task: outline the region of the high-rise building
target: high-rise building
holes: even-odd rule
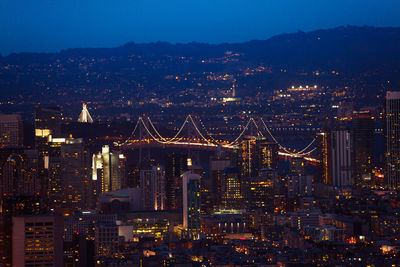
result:
[[[112,191],[116,191],[121,189],[122,185],[126,179],[126,159],[124,155],[119,151],[113,151],[111,152],[109,147],[110,146],[106,145],[102,147],[102,151],[92,156],[92,179],[97,182],[98,186],[97,191],[101,193]]]
[[[318,157],[321,163],[320,164],[319,172],[318,177],[318,182],[324,183],[325,184],[332,185],[332,161],[331,159],[332,155],[330,149],[331,151],[331,132],[329,129],[325,129],[319,133],[317,133],[317,139]]]
[[[258,171],[265,168],[270,169],[277,169],[278,165],[278,153],[279,147],[277,143],[271,142],[269,141],[265,138],[257,138],[256,141],[256,146],[258,166]]]
[[[165,210],[165,180],[164,171],[161,166],[154,166],[148,170],[140,170],[140,186],[142,193],[141,193],[143,204],[145,210]]]
[[[276,143],[268,141],[268,138],[262,138],[251,136],[247,136],[240,142],[239,155],[239,166],[241,170],[241,175],[243,178],[248,177],[257,177],[260,170],[266,168],[273,169],[277,169],[278,157],[278,146]]]
[[[40,196],[36,195],[32,196],[5,196],[3,194],[0,200],[1,204],[0,209],[1,210],[0,217],[0,266],[11,266],[12,262],[12,235],[13,225],[12,220],[13,216],[40,214],[43,211],[40,202]]]
[[[63,198],[62,201],[62,207],[72,209],[92,209],[95,207],[94,188],[93,180],[91,179],[90,158],[89,151],[84,147],[83,139],[79,138],[78,139],[68,138],[61,147],[61,185]]]
[[[13,217],[12,242],[12,257],[13,259],[12,266],[63,266],[63,219],[61,216],[45,215],[39,215],[31,216],[23,216]]]
[[[0,150],[0,194],[3,196],[30,196],[39,194],[41,190],[41,184],[38,177],[37,169],[38,165],[37,152],[36,150],[26,150],[22,148],[5,148]]]
[[[223,172],[225,169],[231,166],[231,161],[230,157],[225,156],[217,156],[215,157],[211,157],[210,160],[210,174],[211,184],[210,193],[213,198],[214,208],[215,209],[219,207],[221,203],[220,204],[222,190]]]
[[[12,114],[8,115],[4,114],[0,114],[0,147],[16,147],[23,146],[23,122],[21,116],[18,114]]]
[[[258,170],[258,166],[256,148],[256,138],[252,136],[247,136],[241,141],[239,149],[239,158],[238,156],[239,165],[241,172],[241,177],[255,177],[258,175],[257,170]]]
[[[61,113],[59,107],[53,108],[37,108],[35,114],[35,142],[36,148],[44,143],[47,144],[48,136],[50,135],[57,138],[61,136]]]
[[[242,209],[244,206],[243,200],[244,200],[243,196],[241,179],[240,175],[240,171],[236,168],[226,168],[223,174],[223,177],[221,197],[221,209]]]
[[[386,119],[385,124],[385,132],[386,154],[386,177],[387,183],[390,188],[399,188],[400,184],[400,91],[390,92],[388,91],[386,95],[385,108],[385,115]]]
[[[287,178],[287,192],[288,198],[295,198],[303,196],[311,196],[313,191],[313,177],[311,176],[304,176],[294,175]]]
[[[341,130],[337,131],[332,131],[331,135],[332,139],[331,142],[332,146],[331,150],[332,158],[332,181],[334,186],[340,187],[353,185],[352,176],[352,171],[351,148],[351,142],[350,131],[346,130]]]
[[[183,214],[183,226],[187,232],[188,238],[193,239],[197,239],[200,232],[200,214],[201,216],[200,207],[200,177],[198,174],[194,174],[190,172],[184,172],[182,180],[183,186],[182,184]]]
[[[273,195],[273,185],[274,181],[265,176],[263,177],[249,177],[245,179],[246,189],[246,210],[253,211],[260,209],[263,211],[273,212],[272,205],[269,204],[273,202],[274,193]]]
[[[61,177],[60,172],[60,165],[61,143],[55,141],[61,137],[61,113],[59,108],[37,108],[35,112],[35,146],[38,152],[38,173],[41,180],[42,188],[41,196],[44,202],[50,204],[49,206],[51,207],[57,204],[57,196],[59,196],[61,191],[60,182]]]
[[[99,258],[106,257],[110,257],[118,253],[119,243],[119,237],[118,226],[113,222],[109,222],[107,223],[98,223],[95,227],[95,246],[96,256]]]
[[[166,185],[166,195],[167,199],[166,204],[166,208],[169,209],[182,210],[182,183],[181,176],[188,168],[188,159],[186,155],[172,153],[167,156],[166,161],[165,169]]]
[[[352,131],[353,149],[353,159],[354,181],[356,185],[371,184],[372,180],[372,171],[374,167],[374,121],[369,110],[362,111],[353,111],[353,127]]]

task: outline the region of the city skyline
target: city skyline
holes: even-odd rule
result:
[[[0,266],[11,267],[57,266],[90,267],[124,266],[129,267],[166,266],[219,267],[238,266],[400,266],[400,16],[400,2],[385,0],[360,1],[240,0],[96,1],[60,0],[16,1],[0,0],[0,53],[7,52],[0,60]],[[12,51],[39,51],[40,52],[6,54]],[[87,46],[112,48],[81,48]]]

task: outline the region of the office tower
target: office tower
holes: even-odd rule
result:
[[[26,150],[22,148],[5,148],[0,150],[0,194],[3,196],[30,196],[39,194],[41,190],[41,184],[39,180],[37,171],[38,165],[37,153],[36,150]]]
[[[214,208],[215,209],[219,207],[221,203],[220,202],[221,198],[220,198],[222,191],[222,187],[223,171],[227,168],[231,166],[231,161],[230,157],[226,156],[216,156],[210,158],[210,175],[211,183],[210,194],[213,196]]]
[[[0,218],[0,266],[11,266],[12,262],[12,226],[13,228],[12,220],[13,216],[26,215],[38,214],[43,212],[43,208],[40,203],[40,196],[36,195],[32,196],[4,196],[3,194],[0,200],[1,204],[0,211],[1,209]]]
[[[372,180],[372,171],[374,167],[374,120],[372,119],[370,111],[367,110],[363,111],[353,111],[353,127],[352,131],[353,149],[353,159],[354,181],[356,185],[371,184]]]
[[[198,239],[198,235],[200,232],[200,214],[201,216],[200,207],[200,177],[198,174],[194,174],[190,172],[184,172],[182,180],[182,189],[183,211],[183,226],[187,232],[189,239]]]
[[[35,112],[35,146],[38,152],[38,172],[41,179],[42,189],[41,195],[44,202],[49,203],[51,207],[57,204],[57,196],[59,196],[61,191],[60,184],[60,156],[61,144],[50,140],[52,138],[57,138],[61,137],[61,113],[59,108],[37,108]]]
[[[35,146],[39,146],[47,143],[48,137],[50,135],[54,137],[61,137],[61,114],[60,110],[57,106],[56,108],[37,108],[35,114]]]
[[[311,196],[313,191],[313,177],[311,176],[304,176],[294,175],[287,178],[287,192],[288,198],[295,198],[303,196]]]
[[[64,242],[64,266],[88,267],[95,267],[95,249],[94,240],[89,238],[85,235],[79,232],[75,232],[73,236],[72,242]]]
[[[243,200],[244,200],[242,192],[242,186],[240,176],[240,171],[236,168],[226,168],[223,174],[223,177],[221,197],[221,209],[242,209],[244,206]]]
[[[332,146],[331,150],[332,158],[332,177],[333,185],[338,187],[349,186],[353,184],[352,177],[351,146],[351,142],[350,131],[346,130],[341,130],[337,131],[332,131],[331,135],[332,139],[331,142]]]
[[[102,193],[112,191],[121,190],[122,184],[126,179],[126,158],[121,152],[117,151],[110,152],[109,145],[102,146],[102,151],[92,156],[92,179],[97,182],[98,186],[97,193]]]
[[[79,138],[80,139],[67,138],[61,147],[61,185],[63,198],[62,203],[63,208],[74,210],[77,209],[93,209],[95,206],[95,202],[93,190],[94,188],[93,180],[91,179],[90,162],[90,156],[89,151],[84,147],[83,139]]]
[[[140,180],[141,180],[140,184],[143,206],[145,210],[165,210],[165,180],[164,171],[161,166],[154,166],[150,169],[146,170],[140,170]]]
[[[171,209],[182,210],[182,184],[181,175],[187,170],[188,166],[188,159],[186,155],[172,153],[167,156],[166,161],[165,169],[166,185],[166,197],[167,195],[166,208]]]
[[[95,239],[95,228],[96,224],[101,223],[114,223],[117,219],[117,214],[115,213],[109,214],[105,214],[100,212],[92,211],[77,211],[69,216],[64,217],[64,242],[73,242],[74,237],[74,233],[78,233],[83,235],[92,240]]]
[[[51,138],[51,135],[49,139],[46,146],[42,146],[38,147],[39,153],[39,167],[40,174],[44,180],[43,183],[45,190],[44,194],[46,201],[45,201],[49,208],[52,209],[61,208],[62,200],[63,200],[62,193],[62,186],[61,179],[62,181],[61,156],[61,147],[65,142],[65,138]],[[40,157],[41,152],[45,152],[44,159],[43,163]]]
[[[63,218],[60,216],[44,215],[28,216],[23,216],[13,217],[12,242],[12,255],[13,261],[12,266],[63,266]]]
[[[257,177],[260,170],[266,168],[273,169],[277,169],[278,157],[278,145],[275,143],[269,141],[265,138],[257,138],[253,136],[247,136],[240,142],[239,155],[239,165],[241,169],[241,177]]]
[[[304,176],[306,171],[305,164],[305,163],[304,159],[300,158],[295,158],[295,157],[289,160],[290,167],[290,173],[291,175],[295,175]]]
[[[259,209],[264,212],[268,211],[269,212],[273,212],[272,205],[269,204],[273,202],[274,193],[273,195],[273,187],[274,181],[266,177],[249,177],[245,179],[246,193],[246,210],[251,211],[255,211]]]
[[[127,160],[124,154],[120,151],[112,151],[110,160],[111,166],[111,187],[112,191],[120,190],[121,188],[125,187],[126,181],[126,164]]]
[[[4,114],[0,114],[0,147],[16,147],[23,146],[23,122],[21,116],[18,114],[12,114],[8,115]]]
[[[321,162],[320,165],[318,177],[318,182],[330,185],[332,185],[332,161],[331,159],[332,155],[330,149],[331,151],[331,132],[329,129],[325,128],[319,133],[317,133],[317,142],[318,158]]]
[[[399,188],[400,182],[400,91],[390,92],[388,91],[386,95],[385,108],[385,115],[386,119],[385,124],[385,132],[386,154],[386,169],[387,183],[389,187],[395,189]]]
[[[258,170],[267,168],[268,169],[277,169],[278,165],[278,152],[279,148],[278,144],[269,141],[265,138],[258,138],[257,137],[256,142],[257,160]]]
[[[241,177],[254,177],[258,175],[257,171],[258,167],[256,148],[256,138],[252,136],[246,136],[241,142],[239,146],[239,158],[238,156],[239,165],[241,172]]]
[[[115,253],[118,253],[119,243],[119,239],[118,226],[113,222],[106,223],[98,223],[95,227],[95,249],[97,258],[106,257],[110,257],[115,255]]]

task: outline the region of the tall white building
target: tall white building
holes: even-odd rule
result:
[[[97,181],[98,185],[97,193],[103,193],[111,191],[116,191],[121,189],[126,177],[125,176],[126,157],[119,151],[111,151],[108,145],[102,146],[102,151],[97,154],[93,154],[92,159],[92,180]]]

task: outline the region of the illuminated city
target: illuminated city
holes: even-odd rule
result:
[[[82,1],[78,9],[65,0],[57,2],[40,0],[35,3],[4,0],[0,5],[0,69],[0,266],[61,266],[70,267],[135,266],[400,266],[400,41],[400,4],[388,0],[365,2],[358,0],[347,2],[308,4],[296,0],[291,3],[293,10],[287,10],[287,4],[270,1],[221,0],[217,3],[171,0],[156,7],[142,1]]]

